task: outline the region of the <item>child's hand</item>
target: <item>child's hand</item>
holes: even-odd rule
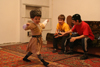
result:
[[[24,31],[27,26],[25,23],[23,26]]]
[[[62,35],[58,35],[56,36],[55,37],[55,38],[62,37]]]
[[[57,36],[58,34],[59,33],[55,33],[54,36]]]
[[[77,39],[75,37],[71,37],[70,42],[73,42]]]
[[[49,22],[49,19],[47,19],[47,22]]]
[[[46,24],[50,21],[47,19],[43,22],[41,22],[45,25],[44,26],[46,26]]]
[[[65,33],[64,32],[60,32],[57,34],[58,35],[54,37],[56,38],[64,36]]]
[[[66,33],[64,32],[60,32],[61,35],[64,35]]]
[[[28,22],[27,25],[28,26],[29,26]]]

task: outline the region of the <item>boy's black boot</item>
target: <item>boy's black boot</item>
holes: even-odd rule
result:
[[[41,61],[42,61],[44,66],[48,66],[46,65],[50,64],[42,59]]]
[[[39,59],[40,59],[44,66],[47,66],[49,63],[45,61],[44,60],[42,56],[41,55],[40,53],[39,55],[37,55]]]
[[[32,62],[26,58],[23,58],[23,61],[30,62]]]
[[[31,61],[27,59],[27,58],[33,53],[29,52],[27,54],[23,59],[23,61],[30,62],[31,62]]]

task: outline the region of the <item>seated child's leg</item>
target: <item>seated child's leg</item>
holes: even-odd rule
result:
[[[57,53],[60,54],[62,54],[67,51],[64,49],[66,49],[67,37],[69,36],[63,36],[61,40],[61,51]]]
[[[93,41],[89,38],[82,38],[82,45],[84,52],[85,52],[89,51],[87,49],[88,44],[92,42]]]
[[[88,50],[87,49],[88,43],[92,42],[93,41],[89,38],[82,38],[82,46],[84,53],[85,54],[81,57],[80,58],[80,59],[84,59],[83,60],[88,58]]]
[[[53,36],[53,48],[54,48],[52,52],[54,53],[57,52],[58,47],[57,42],[58,44],[58,38],[55,38],[55,36]]]
[[[61,44],[62,42],[61,47],[61,49],[64,53],[65,49],[64,46],[65,48],[65,44],[64,44],[66,39],[65,35],[64,38],[63,36],[61,42],[62,40]]]
[[[58,49],[57,42],[58,42],[58,38],[55,38],[55,35],[53,38],[53,45],[54,49]]]
[[[79,38],[78,40],[76,40],[73,42],[69,42],[69,45],[70,49],[67,53],[66,51],[66,54],[73,54],[73,50],[74,46],[77,47],[77,45],[80,40]]]

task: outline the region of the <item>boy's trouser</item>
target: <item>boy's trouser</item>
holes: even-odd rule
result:
[[[89,37],[85,37],[85,38],[74,40],[76,41],[72,42],[69,43],[70,49],[73,49],[73,47],[78,45],[79,42],[81,42],[82,48],[84,52],[85,52],[89,51],[87,49],[88,44],[92,45],[92,41]],[[79,36],[78,34],[77,36]],[[76,37],[75,35],[74,37]],[[73,37],[73,36],[72,35],[72,37]]]
[[[58,49],[58,46],[57,45],[60,40],[61,42],[60,41],[61,46],[61,50],[64,51],[65,51],[66,47],[65,49],[66,43],[68,43],[68,40],[70,35],[67,36],[60,37],[58,38],[54,38],[55,36],[53,38],[53,45],[54,49]]]

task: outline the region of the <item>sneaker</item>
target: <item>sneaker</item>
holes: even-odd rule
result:
[[[64,51],[60,51],[60,52],[57,53],[59,54],[64,54]]]
[[[30,60],[23,58],[23,61],[30,62],[32,62]]]
[[[84,55],[80,57],[80,60],[83,60],[88,59],[88,56],[86,55]]]
[[[58,51],[55,49],[51,52],[56,53]]]
[[[73,51],[71,50],[67,51],[69,52],[65,52],[65,54],[73,54]]]

